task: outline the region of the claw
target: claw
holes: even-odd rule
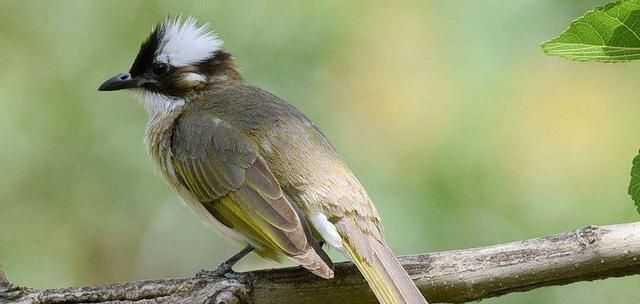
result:
[[[195,277],[216,277],[214,278],[222,277],[239,280],[245,276],[243,274],[233,271],[232,267],[241,259],[252,251],[253,251],[254,247],[248,244],[246,247],[236,254],[222,263],[214,270],[210,270],[202,269],[196,273]]]
[[[220,277],[225,276],[230,273],[234,273],[231,266],[230,265],[226,263],[221,263],[216,269],[212,270],[202,269],[197,272],[195,276],[198,277]]]

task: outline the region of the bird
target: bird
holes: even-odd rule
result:
[[[98,91],[128,90],[143,104],[149,116],[144,138],[145,146],[159,174],[200,219],[223,235],[244,246],[242,250],[205,275],[220,275],[233,272],[232,267],[246,255],[252,252],[264,258],[278,261],[286,257],[318,276],[327,279],[334,278],[334,265],[322,246],[331,247],[342,253],[356,265],[380,303],[428,303],[394,255],[384,237],[380,216],[365,189],[327,138],[313,122],[291,104],[271,93],[245,81],[229,52],[223,48],[223,42],[208,24],[201,25],[196,17],[165,17],[156,25],[141,46],[128,72],[119,74],[103,82]]]

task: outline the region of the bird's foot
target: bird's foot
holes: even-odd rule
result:
[[[237,253],[222,263],[214,270],[209,270],[201,269],[197,274],[196,272],[196,277],[201,277],[218,278],[223,277],[228,279],[232,279],[241,281],[245,280],[246,274],[233,271],[232,267],[240,260],[249,253],[255,249],[252,245],[248,245]]]
[[[203,269],[199,270],[194,277],[205,278],[225,278],[230,279],[239,280],[243,278],[243,274],[233,271],[231,263],[222,262],[217,268],[213,270]]]

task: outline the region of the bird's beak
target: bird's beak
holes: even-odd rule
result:
[[[103,82],[98,89],[98,91],[112,91],[125,89],[136,88],[140,87],[140,83],[138,79],[134,78],[128,73],[122,73],[115,76]]]

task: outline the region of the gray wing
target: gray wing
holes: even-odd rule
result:
[[[300,259],[299,263],[313,271],[326,273],[332,266],[330,260],[310,235],[304,218],[299,217],[294,207],[289,201],[265,161],[246,137],[232,126],[224,121],[209,114],[190,114],[180,118],[174,131],[171,147],[172,151],[172,162],[180,183],[195,195],[216,218],[226,225],[246,235],[264,247],[281,252],[292,257]]]

